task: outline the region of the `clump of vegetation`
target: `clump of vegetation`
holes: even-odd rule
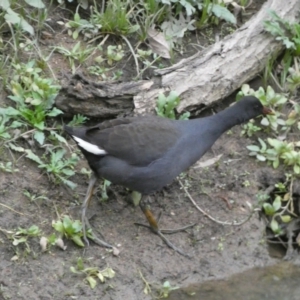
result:
[[[272,19],[264,22],[264,26],[265,30],[269,32],[274,36],[275,36],[277,40],[281,41],[286,48],[291,50],[293,55],[298,56],[300,55],[300,25],[299,23],[291,22],[285,20],[279,17],[275,11],[270,11],[270,15]]]
[[[162,93],[159,94],[156,107],[155,109],[158,116],[165,117],[170,119],[174,119],[176,118],[175,111],[176,107],[180,104],[180,99],[176,91],[171,91],[168,96],[166,96]],[[179,119],[186,120],[189,118],[190,114],[189,112],[186,112],[180,116]]]
[[[82,276],[84,276],[84,279],[89,285],[92,289],[96,287],[97,283],[97,279],[102,283],[106,282],[106,280],[111,279],[115,277],[115,272],[112,268],[108,267],[107,268],[103,270],[99,270],[99,268],[97,267],[89,267],[85,268],[82,257],[78,257],[76,267],[71,266],[70,269],[72,273]]]
[[[300,246],[299,236],[300,232],[299,226],[295,226],[297,220],[299,220],[298,196],[297,192],[293,189],[294,182],[299,179],[300,171],[300,142],[291,136],[298,136],[300,128],[300,108],[297,94],[300,84],[299,61],[300,37],[299,24],[286,21],[280,18],[275,12],[271,12],[271,20],[265,22],[265,29],[273,35],[286,46],[286,50],[280,61],[270,59],[263,76],[263,80],[266,85],[266,88],[261,87],[257,90],[251,89],[249,85],[243,85],[240,92],[236,95],[238,99],[246,95],[253,95],[260,99],[263,105],[272,108],[273,115],[264,116],[261,120],[259,125],[257,121],[252,121],[243,127],[243,134],[253,137],[259,132],[265,132],[258,139],[258,143],[247,146],[249,151],[249,155],[255,157],[258,161],[266,163],[275,169],[280,168],[285,173],[286,179],[276,183],[269,194],[259,194],[259,204],[266,219],[267,227],[268,241],[272,242],[280,243],[287,249],[287,253]],[[275,83],[277,93],[272,87],[267,85],[268,81]]]
[[[75,244],[81,247],[84,247],[84,244],[82,240],[83,233],[82,232],[82,225],[80,221],[78,220],[73,221],[69,216],[65,215],[62,220],[54,221],[52,223],[53,228],[60,233],[61,237],[66,237],[67,239],[71,239]],[[88,237],[91,238],[89,235],[89,230],[88,233]]]

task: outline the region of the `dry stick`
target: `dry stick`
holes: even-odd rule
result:
[[[138,269],[139,274],[147,289],[147,292],[148,290],[151,295],[151,289],[150,285],[146,279],[144,277],[140,269]]]
[[[98,46],[102,46],[106,41],[110,35],[111,34],[106,34],[106,35]],[[92,43],[98,39],[99,39],[103,36],[101,35],[99,36],[98,36],[89,41],[88,44]]]
[[[120,36],[124,39],[128,46],[133,56],[136,66],[137,76],[139,76],[139,67],[137,58],[133,48],[132,47],[128,39],[123,35]]]
[[[197,209],[204,215],[214,222],[218,224],[225,225],[236,226],[240,226],[247,222],[253,215],[256,211],[260,211],[260,209],[253,209],[253,210],[247,217],[247,218],[242,221],[238,223],[234,221],[232,222],[225,222],[218,220],[214,218],[197,205],[196,203],[181,181],[182,180],[178,180],[181,186],[190,200]]]
[[[11,142],[16,140],[21,137],[31,133],[35,131],[37,129],[32,129],[30,130],[25,132],[9,140],[2,144],[7,144]]]
[[[30,215],[23,213],[19,212],[8,206],[2,203],[0,203],[0,205],[16,213],[20,215],[25,215],[30,216]]]
[[[7,144],[20,138],[21,137],[34,132],[36,131],[36,129],[32,129],[30,130],[25,132],[7,141],[6,141],[2,144],[1,145],[1,146]],[[45,128],[43,129],[49,131],[53,130],[57,130],[57,128]]]

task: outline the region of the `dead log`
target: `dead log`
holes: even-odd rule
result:
[[[156,70],[154,80],[120,83],[94,82],[90,81],[79,74],[73,76],[69,83],[62,88],[56,100],[56,105],[61,109],[71,115],[79,113],[92,117],[107,118],[112,118],[118,115],[131,112],[135,107],[135,113],[143,114],[152,111],[159,93],[174,90],[180,95],[181,101],[177,111],[198,109],[202,107],[209,106],[233,93],[244,83],[249,81],[259,74],[264,68],[269,57],[278,53],[284,47],[268,33],[263,31],[263,21],[269,18],[268,11],[275,10],[281,18],[293,21],[299,18],[300,0],[268,0],[256,15],[231,35],[198,53],[168,68]]]
[[[119,115],[125,115],[130,113],[134,110],[133,96],[146,89],[149,89],[153,83],[152,81],[143,81],[121,82],[123,83],[116,82],[112,83],[106,82],[94,82],[85,78],[82,74],[78,73],[73,76],[67,84],[63,85],[55,101],[57,107],[64,111],[66,116],[71,116],[79,113],[91,117],[96,117],[105,119],[108,118],[113,118]]]

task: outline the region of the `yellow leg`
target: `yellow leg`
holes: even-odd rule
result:
[[[140,225],[146,227],[148,227],[155,233],[171,248],[180,254],[186,257],[191,258],[188,254],[185,253],[174,245],[164,236],[162,232],[167,233],[173,233],[185,230],[186,229],[195,226],[195,224],[193,224],[186,226],[185,227],[173,230],[160,230],[157,222],[156,219],[145,202],[145,196],[142,196],[142,198],[139,203],[140,207],[147,219],[148,220],[149,226],[143,224],[135,223],[136,225]]]

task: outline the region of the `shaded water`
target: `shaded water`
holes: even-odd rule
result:
[[[283,262],[273,266],[262,268],[256,268],[243,272],[245,273],[236,274],[226,279],[220,280],[212,280],[204,282],[200,284],[194,284],[182,289],[176,290],[170,293],[169,300],[186,300],[190,299],[213,300],[232,300],[236,299],[247,300],[300,300],[300,267],[287,262]]]

